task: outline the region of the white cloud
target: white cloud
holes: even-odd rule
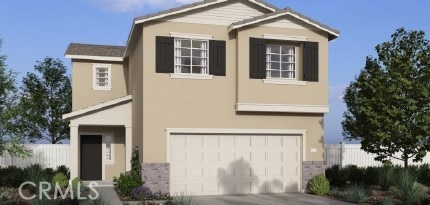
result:
[[[332,86],[334,87],[329,87],[329,98],[330,102],[343,102],[344,93],[347,86]]]
[[[102,8],[117,12],[124,12],[139,11],[143,9],[162,9],[169,8],[174,6],[196,2],[201,0],[87,0],[90,2]]]

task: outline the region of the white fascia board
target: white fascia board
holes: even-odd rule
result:
[[[278,40],[297,41],[307,41],[308,38],[304,36],[295,36],[285,35],[269,34],[263,34],[263,38],[265,39]]]
[[[194,39],[207,40],[211,40],[215,37],[212,35],[200,34],[186,33],[170,32],[170,36],[173,37],[181,38]]]
[[[96,56],[78,55],[65,55],[66,58],[75,59],[93,60],[104,61],[110,61],[121,62],[123,61],[123,57],[112,57],[100,56]]]
[[[163,14],[162,14],[148,18],[140,20],[136,20],[135,23],[136,24],[138,24],[153,20],[169,16],[186,12],[192,10],[206,7],[212,5],[217,4],[222,2],[226,2],[228,0],[219,0],[205,4],[200,5],[188,8],[176,11]]]
[[[312,22],[307,19],[301,17],[290,12],[284,12],[286,13],[281,13],[276,15],[270,16],[269,17],[256,20],[241,24],[228,27],[228,32],[245,26],[255,24],[260,22],[269,20],[277,18],[285,15],[289,15],[308,24],[313,26],[319,29],[327,32],[337,37],[339,36],[339,34],[329,30],[329,29],[324,28],[319,25]]]
[[[240,103],[236,104],[236,111],[260,112],[276,112],[297,113],[314,113],[321,114],[328,113],[329,111],[329,106],[327,105],[298,105],[276,104],[266,104],[246,103]]]
[[[276,10],[276,9],[269,7],[262,3],[258,2],[254,0],[249,0],[250,2],[265,8],[273,12],[277,11]]]
[[[98,110],[103,108],[106,107],[131,100],[132,100],[132,96],[130,95],[124,97],[110,101],[106,102],[86,108],[79,110],[66,114],[65,113],[62,117],[63,120],[68,120],[76,116],[82,115],[86,113]]]

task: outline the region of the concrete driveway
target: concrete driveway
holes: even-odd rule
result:
[[[193,201],[194,201],[196,205],[352,205],[349,203],[343,202],[322,197],[300,193],[284,193],[282,194],[267,194],[245,195],[235,195],[213,196],[199,196],[193,197]]]

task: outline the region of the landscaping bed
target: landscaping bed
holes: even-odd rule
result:
[[[406,171],[400,166],[385,165],[380,167],[372,167],[362,168],[352,165],[341,168],[337,165],[326,169],[325,176],[318,176],[311,180],[310,185],[310,189],[312,193],[330,198],[357,204],[370,205],[430,205],[430,167],[427,163],[419,166],[411,166]]]

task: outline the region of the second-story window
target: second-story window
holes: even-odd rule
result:
[[[266,49],[266,78],[275,78],[292,79],[296,79],[296,46],[281,45],[277,45],[269,44]]]
[[[93,89],[96,90],[111,90],[111,65],[109,64],[93,64]]]
[[[181,38],[175,38],[175,44],[174,42],[175,52],[175,73],[186,74],[209,74],[209,70],[208,66],[209,58],[208,40],[185,39]]]

